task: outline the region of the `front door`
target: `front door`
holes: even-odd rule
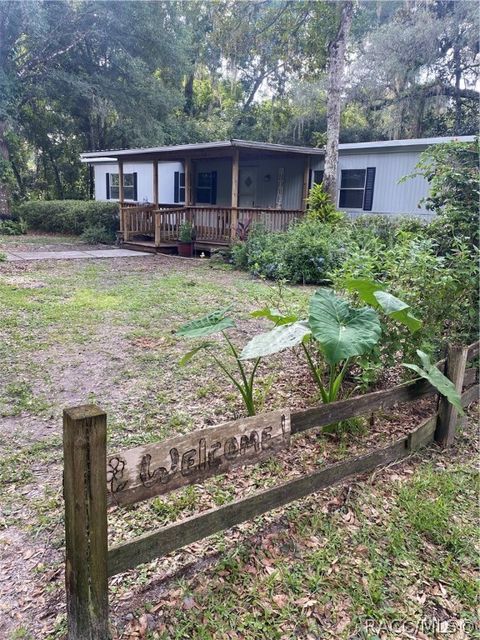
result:
[[[240,167],[239,174],[239,207],[254,207],[257,194],[257,167]]]

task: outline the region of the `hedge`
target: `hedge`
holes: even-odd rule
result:
[[[99,228],[104,228],[109,237],[114,241],[115,233],[119,228],[119,203],[111,202],[69,200],[52,200],[50,201],[32,201],[21,204],[15,210],[15,216],[25,221],[30,229],[39,230],[49,232],[80,235],[92,227]]]

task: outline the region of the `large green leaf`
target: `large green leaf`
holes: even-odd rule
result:
[[[201,318],[189,322],[185,324],[177,330],[176,335],[180,337],[194,338],[203,337],[214,334],[235,326],[235,322],[230,318],[226,317],[226,313],[229,311],[230,307],[215,311]]]
[[[363,278],[349,278],[342,283],[347,290],[356,292],[359,296],[361,300],[375,308],[381,308],[385,314],[389,316],[398,322],[405,325],[413,333],[420,329],[423,323],[411,313],[411,307],[406,303],[384,290],[384,286],[377,281]]]
[[[387,315],[404,325],[413,333],[421,328],[423,323],[410,312],[410,306],[406,303],[387,292],[383,291],[375,291],[374,296],[385,313]]]
[[[310,301],[310,308],[309,323],[313,337],[317,340],[328,363],[333,365],[348,358],[369,352],[380,339],[381,329],[377,313],[371,308],[366,307],[359,309],[353,308],[344,300],[338,297],[330,289],[318,289]]]
[[[267,356],[298,345],[310,332],[308,325],[304,320],[287,325],[281,325],[276,327],[269,332],[257,335],[245,346],[240,356],[241,360],[255,359],[261,357]]]
[[[374,294],[379,291],[385,290],[382,284],[374,280],[363,278],[348,278],[343,281],[342,284],[346,290],[357,293],[362,301],[376,308],[380,305]]]
[[[255,311],[250,314],[253,317],[258,317],[265,318],[269,320],[278,326],[292,323],[297,321],[298,317],[294,314],[286,315],[275,309],[266,307]]]
[[[416,351],[422,363],[423,368],[413,364],[403,364],[403,366],[416,372],[421,377],[427,380],[456,408],[462,416],[464,413],[461,403],[461,398],[459,393],[452,382],[444,375],[439,370],[431,361],[428,355],[420,350]]]

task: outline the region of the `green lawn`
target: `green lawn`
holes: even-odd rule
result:
[[[0,265],[0,561],[5,579],[0,585],[0,638],[57,639],[64,636],[61,410],[65,407],[93,401],[108,411],[109,448],[117,450],[243,416],[242,402],[206,358],[199,358],[183,369],[177,363],[189,346],[171,333],[183,322],[230,303],[240,316],[233,340],[240,346],[263,324],[247,322],[249,310],[279,302],[276,288],[225,268],[211,268],[209,261],[190,262],[164,257],[144,259],[15,264]],[[432,449],[390,469],[322,493],[149,564],[111,581],[110,597],[115,638],[397,638],[396,632],[373,630],[381,622],[472,621],[476,594],[474,585],[476,497],[474,464],[474,420],[446,455]],[[401,409],[378,415],[375,425],[341,438],[306,436],[296,439],[288,455],[208,481],[204,487],[193,486],[130,508],[112,511],[109,517],[111,542],[121,540],[288,478],[398,437],[430,411],[429,405],[420,405],[406,416]],[[261,366],[260,379],[267,409],[311,406],[315,392],[302,362],[293,354],[281,354]],[[299,287],[282,291],[288,305],[301,310],[312,290]]]

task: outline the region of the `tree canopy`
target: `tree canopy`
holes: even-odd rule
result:
[[[326,139],[328,61],[332,43],[338,31],[338,3],[282,0],[201,2],[194,0],[148,2],[76,0],[5,0],[0,5],[0,181],[14,199],[88,197],[87,169],[79,163],[79,154],[85,150],[205,141],[232,137],[323,146]],[[478,12],[475,3],[465,0],[356,2],[347,51],[340,126],[341,141],[475,133],[478,114]]]

